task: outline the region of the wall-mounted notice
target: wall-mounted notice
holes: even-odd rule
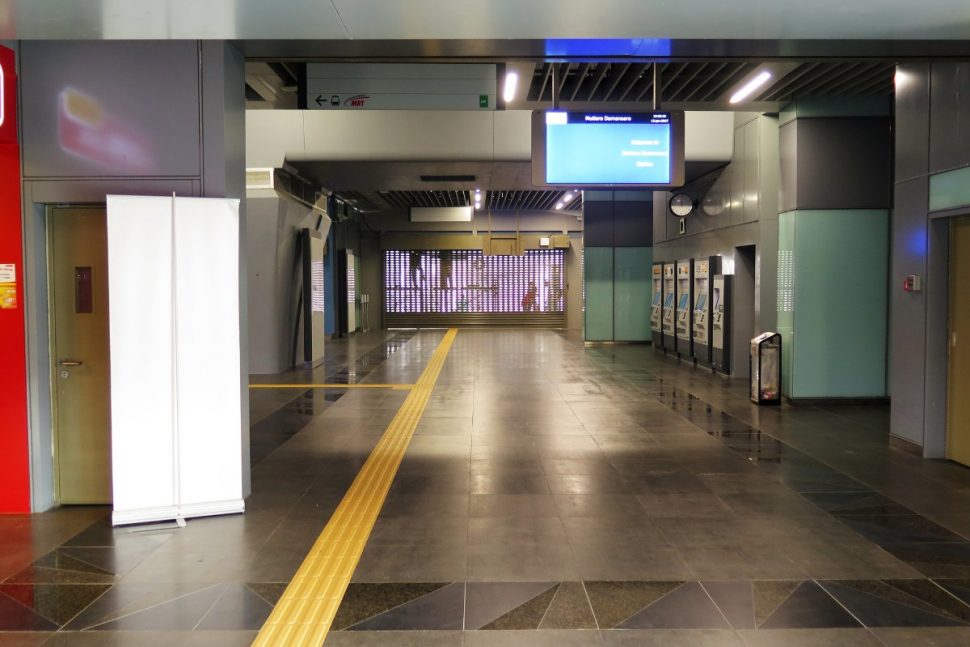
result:
[[[9,262],[9,264],[0,264],[0,309],[17,309],[16,265]]]
[[[325,110],[484,110],[495,109],[497,88],[497,67],[493,64],[411,64],[309,63],[307,67],[307,108]]]

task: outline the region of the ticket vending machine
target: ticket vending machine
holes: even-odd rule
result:
[[[677,339],[676,344],[677,354],[682,358],[691,359],[692,314],[693,266],[693,259],[676,262],[676,335]]]
[[[651,324],[651,337],[654,348],[659,349],[663,349],[663,265],[659,263],[652,265],[652,275]]]
[[[730,361],[731,332],[730,323],[730,301],[733,276],[727,275],[715,274],[711,281],[710,312],[711,325],[710,327],[712,359],[712,366],[716,371],[727,374],[731,372]]]
[[[676,268],[673,263],[663,264],[663,280],[662,341],[664,350],[669,351],[676,352],[675,318],[676,294]]]
[[[692,332],[693,350],[693,357],[697,363],[706,366],[711,366],[710,317],[710,281],[712,277],[720,272],[720,256],[715,256],[694,261],[693,290],[693,328]]]

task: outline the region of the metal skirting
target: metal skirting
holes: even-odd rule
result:
[[[505,326],[562,329],[566,327],[565,312],[481,313],[385,313],[383,322],[385,328],[425,328],[484,326]]]

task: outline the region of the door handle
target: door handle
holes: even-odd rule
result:
[[[64,360],[60,362],[59,361],[59,365],[63,367],[73,367],[82,366],[83,362],[75,360]]]

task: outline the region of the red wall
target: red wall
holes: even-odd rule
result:
[[[0,126],[0,265],[11,264],[15,265],[16,287],[12,298],[0,284],[0,513],[24,513],[30,511],[30,490],[28,449],[26,367],[21,204],[20,165],[16,123],[16,82],[13,51],[0,46],[0,64],[3,70],[4,121]]]

